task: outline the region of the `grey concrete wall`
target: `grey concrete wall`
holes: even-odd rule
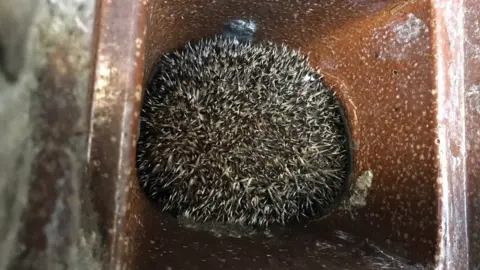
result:
[[[1,0],[0,5],[0,128],[1,132],[0,149],[0,270],[7,269],[100,269],[98,249],[99,240],[98,231],[95,225],[93,211],[88,204],[88,192],[82,177],[86,155],[86,146],[88,105],[87,96],[91,50],[92,25],[95,5],[95,0]],[[61,209],[68,207],[72,213],[68,224],[62,224],[53,214],[49,224],[58,224],[51,229],[26,226],[31,204],[40,200],[51,200],[44,191],[34,190],[34,182],[44,181],[35,174],[33,168],[47,161],[39,159],[38,152],[56,147],[56,142],[51,137],[47,139],[37,134],[42,129],[48,130],[49,125],[55,126],[55,122],[45,121],[44,108],[48,99],[38,99],[42,94],[52,90],[45,81],[45,77],[49,72],[49,64],[55,61],[59,51],[65,52],[63,61],[72,68],[75,81],[71,91],[79,109],[79,117],[75,125],[79,127],[79,131],[65,140],[61,146],[63,154],[68,152],[71,171],[65,179],[49,179],[56,183],[69,183],[72,195],[68,200],[68,205],[61,205],[61,200],[55,201]],[[56,257],[51,248],[63,241],[60,230],[66,226],[75,229],[73,236],[73,248],[57,262],[52,262],[51,258]],[[46,247],[32,247],[24,244],[30,235],[44,235]],[[61,94],[51,102],[62,103]]]

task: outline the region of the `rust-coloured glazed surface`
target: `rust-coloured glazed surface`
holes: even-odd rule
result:
[[[373,186],[366,207],[353,213],[355,220],[350,220],[350,215],[339,213],[336,219],[339,227],[381,242],[388,238],[393,248],[398,248],[404,255],[419,261],[433,261],[437,222],[436,213],[436,179],[437,169],[435,151],[435,100],[433,70],[433,58],[430,47],[428,3],[424,2],[406,7],[395,15],[391,15],[390,10],[395,8],[395,3],[378,2],[374,4],[352,6],[348,1],[337,1],[333,3],[308,1],[280,3],[270,1],[260,4],[242,5],[235,1],[208,4],[203,1],[177,1],[168,3],[154,2],[150,27],[147,37],[146,64],[148,68],[158,54],[180,45],[189,39],[195,39],[216,33],[222,22],[229,18],[242,16],[242,8],[258,22],[258,38],[283,42],[309,53],[312,65],[318,66],[342,97],[350,118],[355,148],[357,176],[370,169],[373,173]],[[189,22],[180,23],[182,17]]]
[[[319,269],[377,269],[397,269],[415,264],[442,269],[471,269],[480,266],[480,209],[479,127],[480,119],[480,78],[476,71],[480,65],[480,27],[477,20],[480,10],[475,0],[389,1],[376,0],[288,1],[181,0],[163,1],[112,1],[102,0],[98,6],[97,35],[90,154],[90,162],[96,197],[95,201],[105,229],[106,243],[109,247],[108,260],[112,268],[129,269]],[[219,33],[223,21],[232,18],[251,18],[257,22],[257,38],[283,42],[310,54],[310,60],[334,87],[347,110],[355,146],[355,174],[358,180],[367,172],[374,177],[364,205],[352,205],[306,227],[298,226],[269,237],[261,235],[250,238],[222,238],[180,227],[175,219],[160,212],[140,191],[134,173],[135,137],[144,67],[146,76],[153,61],[163,52],[174,49],[187,41]]]
[[[93,89],[90,132],[89,159],[94,203],[99,215],[101,232],[106,246],[106,263],[114,267],[123,267],[128,257],[125,253],[132,244],[128,242],[133,238],[125,232],[133,223],[126,221],[133,213],[127,212],[135,209],[132,200],[132,187],[136,187],[135,170],[135,136],[139,112],[139,104],[141,99],[143,58],[143,47],[146,23],[146,9],[147,1],[138,1],[123,0],[119,1],[98,1],[96,15],[96,39],[94,43],[96,47],[92,85]]]

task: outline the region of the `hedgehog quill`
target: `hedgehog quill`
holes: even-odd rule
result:
[[[341,107],[333,91],[324,84],[322,77],[309,66],[307,57],[285,45],[268,42],[253,42],[244,32],[241,39],[226,35],[203,39],[195,43],[189,43],[179,50],[165,54],[156,62],[144,93],[140,122],[140,132],[137,147],[137,167],[139,182],[146,194],[166,211],[201,222],[210,221],[254,227],[267,227],[272,224],[284,224],[295,219],[317,217],[327,211],[344,193],[349,173],[349,153],[344,119],[341,112]],[[251,24],[243,24],[254,30]]]

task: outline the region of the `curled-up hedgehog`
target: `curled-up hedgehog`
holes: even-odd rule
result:
[[[341,107],[333,91],[324,84],[321,76],[310,67],[307,57],[285,45],[268,42],[253,42],[251,38],[255,29],[255,23],[235,20],[225,26],[224,35],[203,39],[195,43],[189,43],[179,50],[163,54],[154,65],[144,93],[140,122],[140,131],[137,149],[137,169],[140,184],[148,197],[159,203],[164,210],[199,222],[208,221],[256,227],[266,227],[272,224],[284,224],[294,219],[318,217],[324,214],[334,205],[338,203],[347,187],[350,163],[347,130]]]

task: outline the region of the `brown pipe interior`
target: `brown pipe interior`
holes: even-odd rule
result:
[[[174,219],[162,213],[144,197],[138,186],[134,185],[131,207],[135,217],[128,219],[128,231],[135,237],[132,246],[132,263],[139,269],[155,269],[168,266],[172,269],[307,269],[325,268],[332,269],[371,269],[379,261],[374,259],[378,254],[372,243],[388,253],[402,257],[413,263],[433,264],[438,229],[436,183],[438,168],[436,157],[435,124],[434,60],[430,47],[430,5],[422,1],[401,8],[403,1],[383,1],[379,0],[283,1],[184,0],[164,1],[152,0],[146,43],[145,73],[160,54],[178,47],[186,42],[219,33],[223,22],[233,18],[250,18],[258,22],[256,38],[286,43],[309,54],[312,65],[317,66],[337,92],[347,111],[355,147],[355,174],[357,178],[369,169],[373,174],[372,185],[364,207],[341,210],[308,226],[288,229],[284,234],[272,237],[260,236],[249,238],[217,238],[209,234],[179,227]],[[341,232],[355,236],[349,238]]]

